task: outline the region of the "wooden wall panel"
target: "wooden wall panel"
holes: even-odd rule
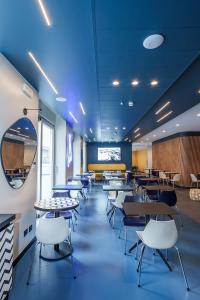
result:
[[[4,141],[2,145],[2,156],[4,164],[4,168],[7,169],[15,169],[20,168],[24,166],[24,145],[22,144],[5,141]]]
[[[169,140],[158,143],[152,145],[152,150],[153,168],[168,171],[172,171],[177,172],[181,174],[181,185],[187,186],[191,184],[190,173],[195,173],[195,174],[200,172],[200,136],[186,136],[184,137],[179,137]]]
[[[132,164],[133,166],[137,166],[140,171],[144,171],[148,166],[148,155],[147,150],[139,150],[137,151],[133,151],[132,154]]]

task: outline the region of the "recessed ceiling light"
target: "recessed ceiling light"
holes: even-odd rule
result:
[[[123,130],[127,130],[126,129],[125,125],[124,127],[122,127]]]
[[[162,130],[163,133],[167,132],[165,131],[167,130]]]
[[[176,127],[179,127],[181,125],[178,123],[176,123]]]
[[[66,102],[66,98],[62,97],[58,97],[57,96],[56,101],[61,102]]]
[[[29,130],[29,127],[25,127],[25,130]]]
[[[153,137],[156,137],[156,134],[154,134]]]
[[[89,129],[92,134],[93,132],[92,128],[91,127],[90,129]]]
[[[17,127],[18,130],[21,130],[21,127]]]
[[[170,101],[167,101],[164,105],[155,112],[155,115],[157,115],[165,108],[170,104]]]
[[[164,36],[160,34],[154,34],[149,36],[144,39],[143,44],[144,48],[149,49],[153,49],[157,48],[162,45],[162,44],[164,41]]]
[[[48,83],[55,93],[56,94],[58,94],[58,91],[57,90],[46,74],[45,72],[39,63],[36,59],[34,55],[30,52],[28,52],[28,54],[39,70],[43,76],[47,81]]]
[[[130,143],[133,141],[129,140]]]
[[[198,91],[199,95],[200,93],[200,88]]]
[[[151,86],[155,86],[158,85],[158,81],[157,80],[153,80],[150,82]]]
[[[129,107],[133,107],[134,103],[133,101],[128,101],[128,105]]]
[[[134,133],[136,133],[141,129],[139,128],[138,128],[134,130]]]
[[[132,86],[136,86],[140,83],[139,82],[138,80],[134,80],[131,82]]]
[[[200,117],[200,113],[197,113],[197,117]]]
[[[112,83],[113,86],[119,86],[120,84],[121,83],[117,80],[114,80]]]
[[[47,26],[51,26],[51,23],[48,15],[47,10],[44,5],[42,0],[38,0],[38,3],[43,16],[46,22]]]
[[[105,128],[108,130],[110,130],[110,127]]]
[[[124,101],[121,101],[120,104],[122,107],[124,105]]]
[[[83,114],[84,116],[86,114],[83,106],[82,102],[79,102],[80,107]]]
[[[140,136],[142,134],[138,133],[135,137],[136,138]]]
[[[115,130],[118,130],[118,127],[115,127]]]
[[[147,142],[149,139],[150,138],[146,138]]]
[[[164,115],[159,119],[157,121],[158,123],[164,119],[172,113],[174,111],[171,111],[169,112]]]
[[[125,138],[124,141],[128,141],[128,138]]]
[[[75,122],[76,123],[78,123],[78,121],[75,117],[72,112],[69,112],[70,115]]]

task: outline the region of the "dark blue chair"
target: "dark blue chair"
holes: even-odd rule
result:
[[[126,216],[126,215],[123,209],[122,211],[123,215],[122,223],[122,227],[124,224],[125,236],[125,248],[124,252],[125,256],[127,254],[126,250],[127,246],[127,227],[142,227],[142,228],[146,226],[146,220],[145,216],[137,216],[139,215],[131,216]],[[124,202],[124,203],[131,202],[142,202],[142,197],[137,195],[135,196],[126,196]],[[139,241],[132,247],[130,247],[134,249],[136,246],[138,251],[138,247]],[[121,226],[119,233],[119,237],[120,239],[121,229],[122,228]],[[137,256],[137,250],[136,252],[136,258]]]
[[[159,197],[159,191],[154,191],[146,190],[146,194],[150,200],[154,201],[158,201]],[[158,185],[157,181],[154,182],[150,181],[149,181],[147,185],[151,186],[151,185],[153,186]]]
[[[160,193],[158,201],[161,202],[165,203],[166,204],[171,207],[174,206],[176,206],[177,201],[177,197],[175,191],[173,190],[171,191],[163,191]]]
[[[73,232],[74,230],[74,224],[72,216],[72,212],[70,211],[61,211],[60,213],[60,217],[65,217],[63,218],[69,221],[69,227],[71,227],[71,223],[72,221]],[[65,197],[69,197],[69,196],[68,192],[54,192],[52,197],[59,198]],[[45,214],[45,218],[53,218],[55,217],[55,213],[53,212],[49,212]]]

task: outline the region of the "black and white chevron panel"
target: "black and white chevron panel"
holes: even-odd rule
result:
[[[14,225],[10,224],[8,227],[0,232],[0,300],[1,300],[5,299],[7,295],[11,288],[12,282],[12,274],[13,254],[13,243],[14,229]]]

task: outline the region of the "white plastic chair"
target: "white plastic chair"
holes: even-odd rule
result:
[[[117,195],[116,191],[109,191],[108,194],[106,209],[107,211],[110,202],[112,202],[116,200],[116,193]],[[115,187],[113,186],[118,186],[122,185],[122,181],[110,180],[109,183],[110,186]]]
[[[181,177],[181,175],[179,174],[175,174],[171,180],[170,180],[173,185],[173,189],[175,184],[175,183],[179,182]]]
[[[191,180],[192,181],[191,185],[192,187],[194,183],[198,189],[200,182],[200,180],[198,180],[196,176],[194,175],[196,174],[190,174]]]
[[[182,271],[186,286],[186,287],[189,292],[189,288],[187,280],[181,258],[180,253],[176,245],[178,238],[178,234],[175,222],[174,220],[164,221],[159,221],[151,219],[143,231],[136,231],[137,234],[139,238],[142,242],[143,244],[142,246],[140,259],[138,265],[137,271],[139,271],[138,280],[138,287],[141,287],[140,283],[141,271],[142,261],[145,248],[148,247],[152,249],[156,249],[157,251],[167,249],[165,250],[172,248],[173,246],[176,250],[178,256]]]
[[[42,247],[44,245],[54,245],[59,244],[63,242],[67,242],[71,247],[71,230],[68,226],[64,218],[65,217],[60,217],[56,218],[52,218],[50,219],[43,218],[39,219],[36,227],[36,231],[37,245],[40,245],[39,257],[41,257]],[[27,281],[27,285],[29,285],[30,280],[32,271],[32,266],[34,259],[33,259],[31,264]],[[73,266],[73,262],[72,253],[71,255],[72,260],[72,264]],[[75,280],[76,276],[74,276]]]
[[[162,171],[159,172],[159,178],[163,181],[163,185],[166,181],[167,185],[170,178],[166,176],[166,174]]]
[[[131,192],[126,192],[120,191],[122,192],[119,192],[117,197],[116,200],[111,203],[111,204],[113,207],[113,213],[111,213],[111,216],[110,221],[112,217],[113,222],[112,227],[114,228],[115,221],[115,217],[116,209],[121,209],[123,208],[123,204],[126,196],[133,196],[133,193]]]

